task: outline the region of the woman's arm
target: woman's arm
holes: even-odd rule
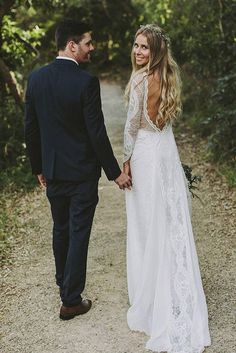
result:
[[[126,172],[129,165],[129,161],[132,155],[135,143],[138,130],[140,128],[140,124],[143,108],[143,79],[141,80],[135,77],[131,83],[130,96],[128,108],[127,118],[125,126],[124,135],[124,168],[126,168]]]

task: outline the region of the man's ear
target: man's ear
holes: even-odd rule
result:
[[[76,46],[77,44],[73,41],[72,40],[67,43],[67,47],[69,50],[70,51],[74,53],[76,50]]]

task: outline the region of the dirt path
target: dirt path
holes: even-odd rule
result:
[[[59,294],[54,281],[54,263],[51,248],[51,222],[49,208],[44,193],[38,190],[23,199],[19,211],[20,226],[25,228],[25,236],[17,242],[12,254],[13,265],[4,268],[2,272],[1,309],[1,353],[144,353],[147,337],[143,334],[130,332],[126,324],[127,298],[125,259],[125,229],[126,225],[123,193],[103,176],[100,182],[99,192],[100,200],[96,213],[90,244],[89,253],[87,284],[84,296],[93,299],[93,308],[87,315],[65,322],[59,321],[58,314],[60,306]],[[195,172],[205,176],[201,186],[201,197],[205,205],[194,199],[193,204],[193,224],[204,287],[209,307],[210,327],[213,345],[205,351],[209,353],[232,353],[236,350],[234,336],[233,302],[235,297],[235,262],[233,256],[233,240],[235,246],[235,232],[236,196],[208,164],[201,160],[200,156],[203,146],[194,147],[189,133],[179,134],[177,140],[183,162],[193,165]],[[125,116],[120,87],[105,83],[102,87],[104,112],[106,117],[108,130],[116,154],[121,163],[122,157],[122,133]]]

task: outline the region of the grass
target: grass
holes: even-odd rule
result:
[[[219,162],[219,156],[215,155],[209,148],[209,137],[206,132],[205,136],[200,127],[198,127],[196,123],[197,119],[186,114],[183,115],[185,116],[175,123],[175,132],[179,133],[179,134],[183,132],[187,135],[192,136],[192,144],[201,144],[204,146],[202,155],[201,156],[202,160],[210,163],[217,174],[224,178],[230,188],[236,188],[236,172],[235,157],[232,156],[231,161],[230,159],[223,161]]]
[[[0,172],[0,188],[3,193],[8,192],[8,193],[17,192],[27,192],[31,190],[35,187],[35,178],[31,173],[30,168],[28,163],[22,163],[17,166],[7,168]]]
[[[228,165],[222,164],[224,165],[219,165],[217,169],[217,173],[225,178],[230,188],[236,188],[236,168],[230,165]]]
[[[19,221],[21,208],[20,209],[20,204],[22,199],[26,194],[34,189],[36,185],[35,177],[31,175],[29,165],[27,163],[18,165],[17,167],[12,167],[5,170],[0,173],[0,186],[1,190],[0,201],[0,264],[3,265],[11,260],[9,260],[10,251],[12,247],[17,240],[17,236],[21,234],[24,230],[21,225]]]

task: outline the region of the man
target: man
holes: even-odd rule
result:
[[[98,199],[98,181],[101,175],[101,166],[109,180],[114,180],[118,185],[122,189],[131,187],[131,180],[126,174],[122,173],[114,156],[106,131],[101,105],[99,82],[97,78],[82,70],[78,63],[90,61],[90,54],[94,49],[88,26],[71,20],[67,20],[60,23],[57,28],[55,37],[59,55],[54,62],[32,73],[29,78],[26,95],[25,134],[26,144],[30,159],[33,174],[38,176],[39,183],[47,188],[47,196],[50,202],[53,221],[53,247],[56,269],[56,281],[60,289],[62,304],[60,311],[60,318],[67,321],[78,315],[86,313],[90,309],[92,304],[91,300],[82,300],[81,294],[85,285],[88,243],[94,214]]]

